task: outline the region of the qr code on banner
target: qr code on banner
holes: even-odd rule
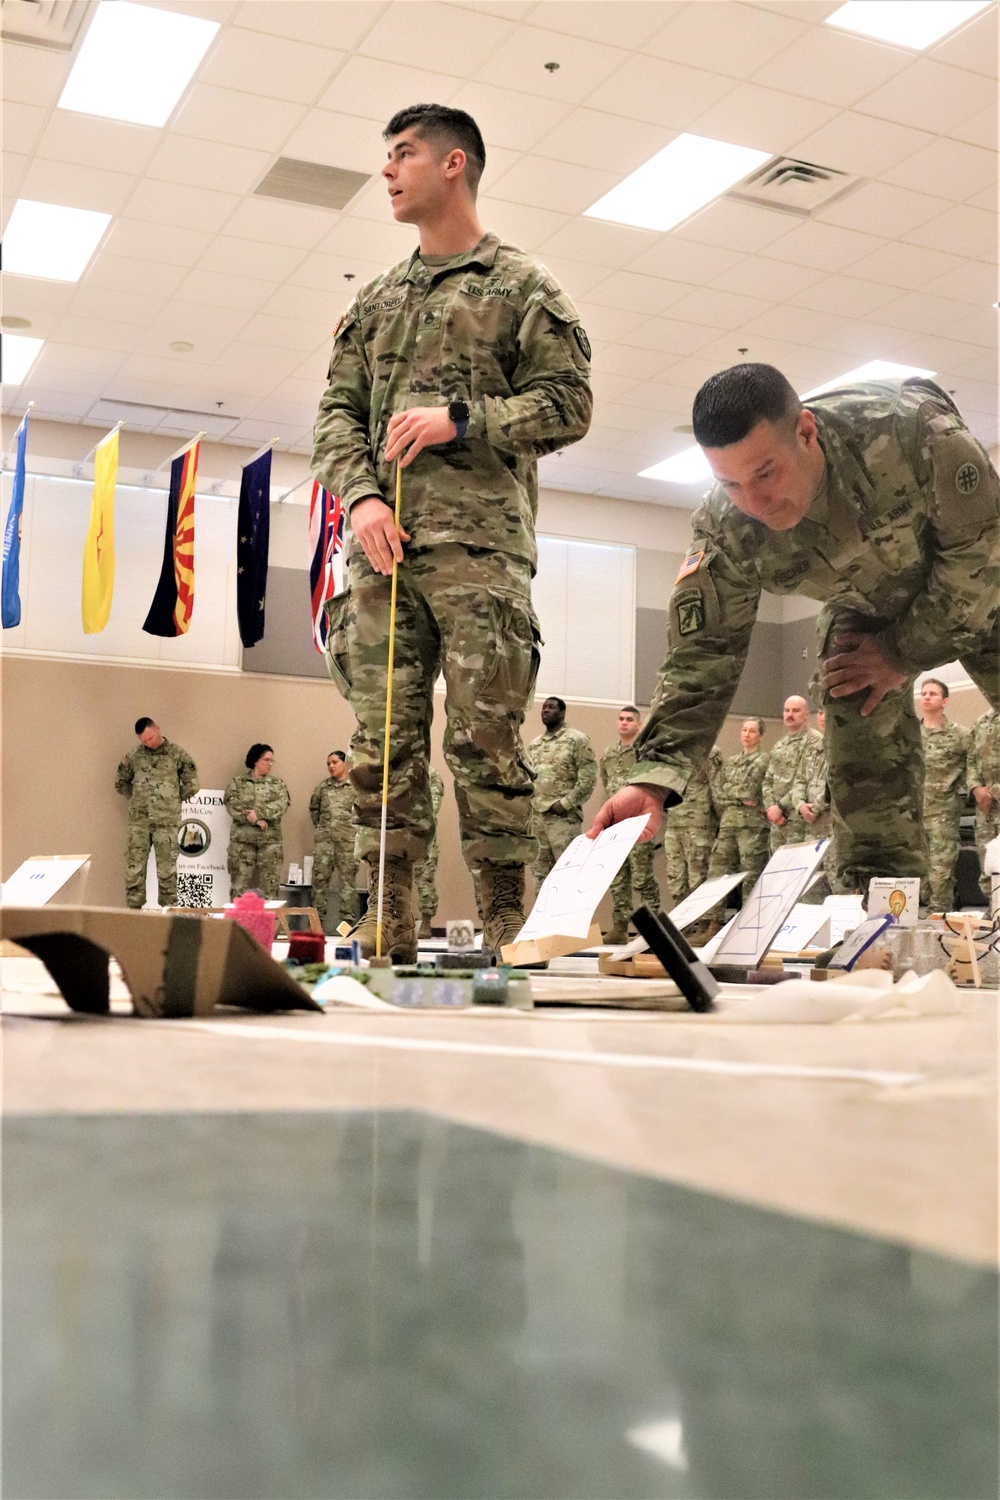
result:
[[[177,905],[181,907],[196,908],[210,908],[212,904],[212,896],[213,878],[211,874],[199,873],[184,873],[177,876]]]

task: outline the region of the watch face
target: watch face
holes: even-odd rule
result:
[[[449,404],[448,410],[450,420],[455,423],[463,422],[467,422],[469,418],[469,408],[467,403],[463,401],[454,401]]]

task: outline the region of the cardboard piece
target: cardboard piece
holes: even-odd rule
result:
[[[41,906],[51,903],[58,894],[62,903],[80,899],[89,869],[90,854],[74,855],[33,856],[24,861],[2,885],[2,903],[30,907]]]
[[[156,1018],[204,1017],[221,1004],[264,1012],[320,1009],[290,975],[235,922],[200,920],[193,916],[80,906],[0,909],[0,935],[35,954],[45,965],[70,1008],[82,1014],[109,1014],[109,954],[117,958],[137,1015]]]

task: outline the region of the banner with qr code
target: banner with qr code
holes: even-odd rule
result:
[[[230,819],[224,807],[222,790],[203,790],[182,804],[178,835],[177,885],[177,906],[196,908],[214,908],[223,906],[230,900],[230,880],[227,863]],[[149,905],[158,905],[155,860],[151,849],[146,871],[146,900]]]

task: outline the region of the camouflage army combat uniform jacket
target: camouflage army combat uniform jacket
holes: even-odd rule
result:
[[[798,807],[801,802],[809,799],[802,795],[811,764],[823,750],[823,737],[815,730],[807,727],[797,733],[785,735],[779,740],[770,754],[768,766],[762,782],[761,795],[765,815],[769,807],[777,805],[785,815],[788,825],[778,825],[775,831],[784,836],[782,842],[796,843],[809,840],[811,828],[799,814]]]
[[[741,752],[726,760],[716,790],[716,799],[720,814],[720,829],[755,828],[766,825],[765,809],[762,797],[762,785],[768,766],[769,754],[760,747],[750,752]]]
[[[353,849],[354,837],[354,812],[353,803],[354,793],[349,779],[338,780],[328,776],[315,787],[310,797],[309,812],[314,831],[314,843],[349,842]]]
[[[610,797],[629,781],[635,766],[636,758],[634,744],[624,744],[619,740],[608,746],[600,759],[599,766],[600,778],[606,797]]]
[[[526,752],[528,764],[535,773],[534,807],[537,814],[548,814],[555,803],[561,803],[567,812],[559,815],[581,820],[583,806],[593,791],[597,776],[597,763],[588,738],[581,731],[565,726],[553,732],[544,732],[532,741]]]
[[[924,819],[939,816],[959,818],[966,788],[966,767],[969,745],[969,734],[946,718],[939,729],[922,726],[925,767],[924,794]]]
[[[740,512],[715,485],[694,518],[692,547],[680,570],[670,604],[669,649],[649,719],[637,742],[638,762],[631,780],[666,788],[668,803],[682,794],[693,771],[703,763],[720,728],[742,673],[761,592],[805,594],[826,604],[825,618],[864,622],[896,669],[912,674],[958,657],[992,703],[1000,700],[1000,484],[982,446],[970,435],[950,398],[928,379],[898,381],[874,382],[826,393],[809,401],[827,463],[825,479],[805,518],[786,531],[774,531]]]
[[[995,803],[1000,804],[1000,713],[995,709],[991,709],[977,720],[970,733],[967,761],[967,782],[969,787],[984,786],[990,791]]]
[[[466,255],[425,260],[418,252],[364,287],[350,304],[336,330],[326,392],[321,401],[314,434],[313,473],[350,508],[368,495],[394,500],[395,466],[383,459],[389,417],[409,407],[466,401],[471,411],[465,438],[423,450],[403,472],[401,524],[411,537],[406,553],[451,542],[501,552],[536,564],[537,459],[584,437],[591,418],[590,345],[574,306],[539,262],[489,233]],[[349,561],[362,554],[353,534],[346,549]]]
[[[224,796],[224,804],[232,820],[229,844],[242,843],[257,846],[281,842],[281,820],[290,803],[290,796],[286,785],[282,779],[272,774],[257,778],[249,771],[232,779],[226,789]],[[265,830],[247,820],[247,814],[252,807],[267,824]]]
[[[724,767],[724,759],[720,750],[713,746],[704,765],[689,780],[682,804],[671,809],[668,826],[672,832],[687,828],[711,828],[718,823],[717,795]]]
[[[179,823],[181,803],[196,794],[199,789],[198,773],[194,761],[186,751],[164,738],[160,746],[154,750],[140,744],[123,759],[117,770],[115,790],[129,799],[128,815],[130,820],[142,819],[153,825],[176,827]]]

